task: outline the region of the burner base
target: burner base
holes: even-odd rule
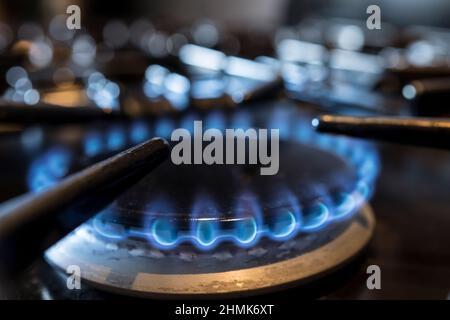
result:
[[[194,298],[228,296],[243,296],[264,293],[306,283],[326,275],[342,266],[363,249],[371,238],[375,225],[375,218],[369,205],[365,205],[349,220],[336,222],[320,231],[300,236],[282,243],[270,241],[266,241],[251,249],[247,249],[223,246],[211,253],[193,251],[192,248],[182,248],[168,252],[154,249],[147,243],[126,240],[121,242],[113,242],[98,238],[89,224],[85,224],[47,251],[46,258],[53,265],[65,271],[70,264],[81,267],[82,279],[91,285],[100,289],[122,294],[137,296],[165,298]]]

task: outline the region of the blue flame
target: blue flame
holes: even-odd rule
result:
[[[128,130],[123,126],[114,126],[107,130],[92,130],[87,132],[82,141],[82,148],[84,156],[88,158],[92,158],[100,156],[104,156],[114,151],[117,151],[144,141],[151,138],[150,128],[147,122],[143,121],[135,121]],[[37,191],[46,188],[59,182],[64,176],[68,174],[72,164],[73,156],[68,149],[61,147],[56,147],[48,150],[36,158],[29,168],[27,184],[30,190]],[[167,131],[170,129],[163,129]]]
[[[128,237],[128,233],[126,229],[123,225],[118,224],[110,223],[106,220],[103,219],[104,214],[108,214],[109,208],[108,208],[103,211],[94,217],[92,224],[97,233],[106,238],[111,239],[120,240]]]
[[[170,138],[172,131],[176,128],[173,120],[168,118],[161,118],[155,125],[155,135],[161,137],[166,138]]]
[[[107,139],[107,146],[108,150],[113,151],[119,150],[125,147],[126,143],[126,135],[124,129],[120,127],[114,127],[108,132]]]
[[[202,247],[208,247],[212,246],[215,242],[217,238],[217,232],[218,226],[216,221],[206,220],[198,220],[196,224],[197,224],[196,229],[196,233],[195,235],[197,240]]]
[[[193,113],[190,113],[188,114],[180,120],[180,127],[185,129],[189,131],[192,136],[194,133],[194,121],[195,121],[201,118],[197,115]]]
[[[268,124],[268,128],[278,129],[280,138],[281,139],[287,140],[290,136],[292,131],[291,130],[290,122],[292,119],[292,113],[290,110],[282,109],[276,109],[271,116]]]
[[[321,202],[317,202],[317,203],[309,207],[305,212],[302,218],[302,230],[309,231],[316,230],[324,226],[329,216],[329,210],[328,206]]]
[[[251,247],[264,236],[275,241],[283,241],[294,237],[301,233],[317,232],[335,220],[349,218],[358,210],[371,195],[375,178],[379,167],[377,152],[370,144],[353,139],[318,134],[312,130],[309,122],[295,114],[292,110],[278,109],[270,118],[268,128],[280,129],[280,134],[283,138],[292,140],[319,148],[336,154],[355,167],[357,177],[354,189],[330,191],[324,185],[318,184],[314,186],[313,194],[320,196],[311,204],[302,204],[300,199],[290,190],[282,186],[277,187],[278,194],[274,194],[270,208],[261,208],[260,199],[249,191],[241,191],[234,205],[231,218],[222,219],[225,213],[221,211],[214,199],[205,192],[194,201],[189,226],[181,227],[176,220],[164,215],[173,212],[169,199],[153,198],[146,209],[149,217],[143,228],[131,230],[130,235],[147,238],[158,249],[170,249],[186,242],[201,250],[211,250],[221,243],[229,241],[240,247]],[[228,125],[226,116],[221,111],[214,111],[205,118],[205,128],[212,127],[222,129]],[[177,124],[172,120],[164,118],[155,122],[155,131],[157,135],[168,137]],[[252,119],[246,111],[241,111],[230,118],[231,125],[245,129],[252,125]],[[178,124],[192,131],[192,121],[198,118],[196,114],[188,113]]]
[[[235,218],[224,221],[219,220],[220,213],[217,204],[209,195],[203,194],[194,203],[189,228],[185,229],[178,225],[175,219],[170,216],[175,212],[168,198],[157,196],[148,203],[143,209],[148,213],[143,224],[143,228],[130,228],[127,236],[145,238],[155,247],[161,249],[171,249],[184,242],[188,242],[201,250],[210,250],[223,241],[231,241],[242,247],[252,246],[259,238],[260,234],[264,233],[262,226],[261,213],[255,196],[249,197],[245,195],[239,199],[236,207]],[[115,240],[123,237],[122,229],[118,230],[120,234],[108,234],[115,230],[115,226],[106,226],[96,217],[95,228],[99,231],[99,235]],[[287,231],[280,221],[278,231],[283,232],[278,236],[284,236]]]
[[[262,229],[261,227],[263,223],[262,216],[262,211],[258,199],[255,194],[248,190],[243,190],[240,195],[235,204],[235,216],[236,220],[235,225],[236,232],[232,232],[233,240],[234,242],[243,247],[249,247],[258,241],[262,234]]]
[[[171,247],[176,244],[178,239],[177,234],[177,230],[173,222],[166,218],[158,218],[153,221],[151,228],[151,234],[153,238],[160,246],[167,247]]]
[[[32,163],[28,173],[28,184],[31,190],[36,192],[44,190],[58,183],[68,172],[72,158],[72,154],[66,149],[61,147],[57,147],[49,150],[40,157],[38,158]]]
[[[353,194],[349,194],[342,192],[340,192],[334,196],[334,202],[335,204],[334,209],[332,215],[333,218],[342,218],[346,216],[352,212],[357,206],[356,200],[354,195]]]
[[[104,142],[103,142],[101,134],[98,132],[89,132],[86,136],[84,140],[84,151],[85,155],[89,157],[93,157],[98,155],[102,153],[104,151],[103,146],[104,148]]]
[[[132,124],[132,126],[130,132],[130,137],[131,141],[135,144],[140,143],[150,138],[151,134],[149,126],[146,122],[142,121],[137,121]]]
[[[294,215],[289,209],[278,210],[276,219],[273,223],[269,224],[268,229],[270,233],[273,238],[284,238],[288,237],[293,234],[298,225],[298,221],[296,219]]]
[[[154,247],[161,249],[171,249],[185,242],[193,245],[201,250],[210,250],[223,242],[231,242],[240,247],[251,247],[263,237],[278,241],[289,239],[303,233],[316,232],[335,220],[350,218],[372,194],[374,182],[379,170],[379,162],[377,152],[370,144],[355,139],[318,134],[311,127],[310,123],[294,111],[281,108],[268,117],[268,128],[280,129],[280,136],[284,139],[292,140],[331,152],[341,157],[355,168],[356,180],[354,187],[347,190],[330,191],[325,186],[318,184],[314,186],[314,194],[320,195],[313,204],[306,205],[288,188],[281,186],[275,187],[278,193],[273,195],[270,206],[264,208],[256,195],[247,190],[241,191],[233,206],[232,212],[224,212],[209,194],[203,192],[193,203],[191,220],[185,225],[180,225],[170,199],[158,196],[152,198],[142,211],[147,212],[145,220],[139,227],[130,227],[126,229],[99,217],[94,218],[94,227],[100,236],[118,240],[128,237],[138,237],[147,239]],[[179,126],[193,131],[193,121],[202,118],[191,111],[179,120],[160,118],[151,125],[142,120],[131,123],[130,127],[120,126],[113,126],[108,130],[98,130],[88,132],[83,142],[84,153],[88,157],[94,157],[138,143],[154,135],[169,138],[173,130]],[[56,183],[69,172],[72,156],[66,149],[57,148],[50,150],[37,159],[30,168],[28,180],[31,189],[37,191]],[[253,119],[248,111],[241,109],[228,118],[222,110],[209,113],[205,120],[205,128],[217,128],[222,130],[228,126],[245,129],[253,126]]]
[[[252,127],[252,122],[251,117],[248,111],[242,110],[238,110],[240,111],[236,111],[232,119],[232,128],[240,128],[244,130],[246,130]]]
[[[137,237],[145,237],[155,248],[166,248],[166,249],[175,247],[179,241],[179,231],[176,222],[169,216],[175,212],[171,202],[165,196],[157,195],[142,209],[146,212],[151,212],[151,215],[146,215],[142,224],[145,229],[135,228],[130,230],[130,235]]]
[[[204,122],[204,130],[212,128],[224,131],[226,128],[225,118],[224,118],[223,114],[217,111],[212,111],[214,112],[209,113]]]
[[[268,223],[267,229],[268,237],[277,240],[282,240],[290,238],[296,235],[303,223],[301,207],[296,196],[291,191],[285,187],[278,187],[278,194],[275,194],[275,199],[279,199],[279,203],[274,203],[280,207],[274,210],[274,219]],[[285,202],[287,201],[288,206],[286,208]]]
[[[250,244],[254,242],[257,236],[258,232],[258,226],[255,218],[253,217],[247,217],[249,218],[239,220],[235,222],[235,228],[233,233],[233,237],[235,238],[238,243],[246,245]]]
[[[197,241],[200,248],[205,248],[212,247],[216,241],[218,237],[220,232],[218,223],[217,219],[220,215],[217,205],[213,199],[205,194],[201,194],[194,202],[192,210],[192,217],[191,230],[193,234],[194,239]]]

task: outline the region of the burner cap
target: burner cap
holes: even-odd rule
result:
[[[280,169],[277,175],[269,176],[260,175],[258,166],[247,165],[187,165],[177,166],[168,161],[120,197],[93,220],[93,225],[99,235],[114,241],[126,238],[140,238],[148,240],[155,247],[161,249],[171,249],[181,244],[189,243],[202,250],[211,250],[223,242],[232,242],[243,247],[254,246],[263,236],[279,241],[289,239],[298,233],[315,231],[336,219],[341,219],[353,213],[366,198],[359,185],[357,168],[335,154],[308,145],[285,141],[280,144]]]

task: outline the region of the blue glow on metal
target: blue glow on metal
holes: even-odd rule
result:
[[[162,86],[166,77],[170,72],[168,69],[159,65],[151,65],[146,69],[145,74],[145,78],[147,82],[160,86]]]
[[[188,44],[183,46],[180,50],[179,55],[181,61],[186,64],[194,67],[216,71],[222,70],[226,63],[226,56],[222,52],[215,50],[198,46],[196,45]]]
[[[98,107],[106,109],[116,109],[119,107],[119,103],[120,87],[116,83],[109,80],[100,72],[92,72],[88,77],[86,81],[87,85],[86,93],[89,99],[91,99]]]
[[[173,92],[168,91],[164,93],[164,97],[169,101],[174,108],[180,111],[185,109],[189,106],[190,98],[188,94],[180,94]]]
[[[265,82],[264,81],[268,82],[272,81],[277,77],[276,73],[273,68],[269,65],[251,60],[247,59],[236,57],[231,56],[227,58],[227,64],[224,71],[228,74],[233,76],[256,80]]]
[[[149,67],[145,71],[144,93],[147,97],[151,99],[155,99],[161,96],[164,92],[164,81],[170,72],[168,69],[156,64],[148,66]]]
[[[211,78],[200,79],[193,81],[191,88],[191,94],[194,99],[211,99],[218,98],[222,97],[225,91],[226,85],[226,81],[219,77]]]
[[[190,87],[190,81],[185,77],[179,74],[175,73],[171,73],[165,77],[164,82],[164,86],[166,91],[171,92],[175,94],[186,95],[189,93]]]
[[[159,65],[151,65],[146,69],[145,78],[143,85],[144,94],[151,100],[157,100],[163,97],[177,110],[182,110],[188,107],[190,100],[190,91],[191,85],[189,79],[177,73],[172,73],[166,68]]]

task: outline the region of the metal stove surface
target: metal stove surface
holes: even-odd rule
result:
[[[306,145],[285,142],[280,145],[281,170],[277,176],[259,176],[259,171],[243,166],[196,166],[192,169],[167,163],[145,178],[97,216],[50,249],[46,255],[49,262],[63,270],[72,265],[80,266],[84,280],[103,289],[133,295],[149,296],[180,295],[192,296],[225,294],[232,295],[274,290],[280,287],[308,281],[333,270],[356,255],[366,244],[372,234],[374,222],[370,209],[366,207],[355,214],[360,205],[353,189],[357,183],[357,168],[335,154]],[[337,202],[336,194],[353,194],[353,202]],[[166,201],[161,203],[162,195]]]
[[[447,298],[450,283],[442,279],[449,279],[447,266],[448,262],[446,234],[446,205],[448,198],[447,187],[450,175],[448,156],[445,152],[383,145],[381,151],[383,162],[378,190],[372,202],[378,220],[373,239],[370,243],[365,254],[343,268],[311,283],[269,295],[270,299],[282,299],[293,294],[300,297],[355,298]],[[18,280],[11,280],[15,287],[5,296],[26,299],[86,299],[123,298],[123,295],[115,296],[84,283],[81,290],[67,290],[66,285],[67,276],[56,271],[44,261],[37,261],[35,265]],[[27,157],[34,158],[45,149],[38,141],[49,141],[38,134],[34,135],[34,143],[14,144],[14,137],[2,146],[2,162],[14,167],[19,165],[26,173]],[[384,271],[382,292],[370,290],[365,287],[366,267],[372,264],[378,264]],[[27,175],[13,181],[23,184],[15,188],[4,189],[11,193],[27,188]],[[8,161],[14,155],[21,154],[20,161]],[[423,237],[417,238],[418,232]],[[9,172],[4,166],[4,172]],[[432,204],[432,210],[427,208]],[[405,268],[410,272],[404,273]],[[422,212],[428,213],[425,217]]]
[[[204,119],[207,125],[240,127],[261,126],[280,128],[280,174],[273,177],[259,175],[255,166],[198,166],[191,168],[166,164],[127,192],[90,222],[83,226],[47,252],[48,261],[64,270],[67,265],[81,263],[85,271],[84,278],[87,282],[112,291],[120,291],[134,295],[141,290],[142,295],[169,292],[155,287],[130,290],[137,274],[153,274],[170,270],[174,275],[188,274],[195,269],[199,276],[209,274],[210,281],[215,282],[213,273],[234,272],[256,268],[276,268],[277,263],[297,264],[291,279],[283,278],[284,272],[274,272],[276,279],[245,285],[239,290],[240,283],[215,288],[215,293],[263,291],[325,274],[352,258],[365,246],[372,232],[373,220],[370,209],[358,210],[370,194],[377,167],[377,157],[367,149],[367,144],[344,138],[316,137],[309,127],[311,115],[299,111],[294,104],[273,103],[268,105],[261,105],[254,117],[252,109],[236,112],[217,112],[201,114],[188,114],[174,119],[166,118],[149,123],[108,125],[103,129],[83,129],[77,134],[67,137],[63,134],[52,133],[56,140],[46,138],[35,140],[31,147],[40,150],[31,163],[25,181],[34,192],[59,181],[60,177],[104,154],[124,147],[138,138],[145,139],[154,134],[163,136],[178,125],[185,127],[196,117]],[[209,283],[209,290],[201,290],[203,280],[199,280],[196,293],[213,294],[214,285]],[[119,270],[118,278],[104,276],[104,270]],[[316,263],[316,259],[322,259],[328,245],[335,247],[322,262]],[[209,206],[195,210],[199,198]],[[172,293],[190,294],[189,289],[179,288]],[[185,262],[179,267],[171,263],[179,260]],[[92,246],[86,246],[86,239],[93,240]],[[135,259],[123,259],[123,254],[129,255]],[[305,261],[297,258],[312,255]],[[161,195],[169,199],[161,203]],[[204,218],[211,222],[205,226]],[[45,145],[40,145],[41,140],[47,141]],[[147,263],[153,258],[156,263]],[[300,267],[307,262],[308,267]]]
[[[364,247],[371,237],[374,226],[374,218],[369,207],[365,207],[351,221],[344,221],[325,228],[320,232],[296,237],[281,244],[267,241],[262,241],[251,249],[246,249],[231,247],[223,247],[212,252],[198,252],[190,248],[181,247],[169,252],[162,252],[141,241],[129,240],[115,244],[96,239],[96,233],[92,226],[88,224],[82,226],[47,252],[47,259],[63,271],[72,265],[81,266],[83,279],[95,287],[108,291],[135,296],[158,297],[191,297],[245,296],[277,291],[283,288],[304,284],[330,273],[356,256]]]

